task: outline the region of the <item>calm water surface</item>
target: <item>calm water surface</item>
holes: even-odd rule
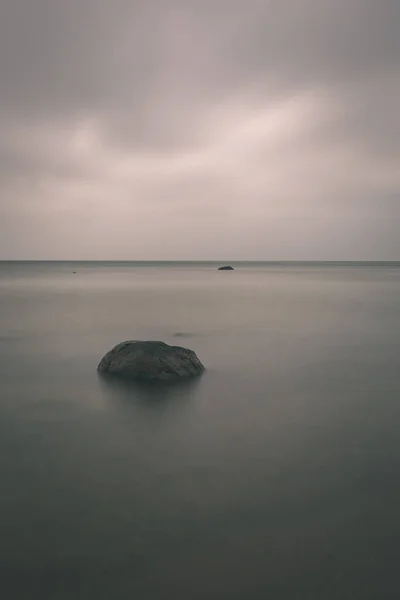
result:
[[[82,600],[233,600],[237,599],[306,600],[397,600],[400,596],[399,554],[400,544],[400,374],[400,265],[242,264],[233,272],[219,272],[211,264],[67,263],[0,263],[0,587],[5,600]],[[101,384],[96,375],[97,362],[110,347],[126,339],[157,339],[194,348],[208,369],[197,383],[172,389],[142,390]]]

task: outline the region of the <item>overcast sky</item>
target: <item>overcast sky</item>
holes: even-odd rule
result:
[[[1,0],[0,5],[0,259],[134,259],[325,260],[400,260],[400,0]]]

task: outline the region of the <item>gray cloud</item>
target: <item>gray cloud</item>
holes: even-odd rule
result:
[[[397,108],[400,104],[400,3],[396,0],[195,0],[147,3],[130,0],[7,0],[0,5],[0,257],[149,258],[217,258],[221,256],[239,258],[400,258],[400,245],[394,224],[399,225],[400,155],[400,121]],[[131,242],[132,226],[137,234],[134,246]]]

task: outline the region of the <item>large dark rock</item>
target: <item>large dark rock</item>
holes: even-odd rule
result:
[[[234,270],[234,268],[232,266],[228,265],[227,266],[223,266],[219,267],[218,271],[219,270]]]
[[[105,355],[98,365],[98,372],[104,375],[116,376],[122,378],[140,381],[166,381],[192,377],[202,374],[205,369],[193,350],[177,346],[171,346],[161,341],[126,341],[117,345]]]

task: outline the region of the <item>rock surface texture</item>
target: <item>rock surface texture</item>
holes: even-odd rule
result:
[[[126,341],[117,345],[106,354],[98,365],[98,372],[104,375],[112,376],[139,381],[166,381],[198,376],[206,370],[193,350],[177,346],[171,346],[161,341]]]

